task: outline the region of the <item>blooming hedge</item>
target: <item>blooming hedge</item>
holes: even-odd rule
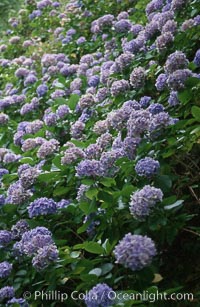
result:
[[[26,0],[17,17],[10,18],[10,27],[2,34],[0,45],[0,212],[0,306],[41,306],[60,306],[59,300],[45,301],[40,297],[35,300],[33,295],[34,291],[58,291],[69,294],[66,306],[132,306],[133,300],[111,299],[109,292],[121,293],[162,292],[170,293],[191,291],[196,295],[198,291],[197,273],[199,269],[197,253],[200,249],[198,220],[199,206],[200,68],[199,34],[200,28],[200,4],[198,0],[165,0],[93,1],[87,0],[62,2]],[[91,294],[77,301],[69,296],[74,291]],[[134,301],[134,305],[147,306],[148,302]],[[22,298],[26,291],[32,292],[32,297]],[[162,301],[158,306],[167,306],[168,302]],[[177,302],[177,306],[183,306],[184,302]]]

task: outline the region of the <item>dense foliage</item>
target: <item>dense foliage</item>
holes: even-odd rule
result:
[[[200,22],[200,4],[198,0],[107,1],[89,0],[62,2],[27,0],[17,17],[10,18],[10,27],[2,34],[0,49],[0,195],[0,305],[5,306],[89,306],[149,306],[152,302],[132,299],[111,298],[108,293],[161,293],[192,292],[194,303],[198,302],[199,276],[200,227],[199,222],[200,201],[199,184],[200,158],[199,153],[200,141],[200,53],[199,44]],[[35,299],[36,291],[67,293],[69,297],[66,302],[61,303],[59,297],[46,300],[39,296]],[[91,294],[76,300],[70,294],[74,291]],[[176,306],[188,306],[189,301],[175,300]],[[169,306],[169,301],[158,301],[159,306]]]
[[[8,20],[10,15],[14,15],[19,9],[22,3],[22,0],[11,0],[13,1],[7,0],[1,0],[0,5],[0,29],[1,31],[6,29],[7,28],[9,23]]]

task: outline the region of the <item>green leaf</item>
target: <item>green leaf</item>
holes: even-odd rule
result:
[[[194,106],[193,106],[191,111],[193,116],[196,120],[200,122],[200,107]]]
[[[183,104],[187,104],[191,99],[192,98],[191,95],[190,91],[186,90],[183,91],[178,94],[178,98],[181,102]]]
[[[87,193],[85,193],[88,198],[92,200],[94,196],[96,199],[96,197],[98,193],[98,189],[96,188],[91,188],[87,191],[85,192]]]
[[[71,94],[69,100],[68,99],[67,103],[71,110],[75,110],[77,104],[80,98],[79,95],[75,94]]]
[[[104,192],[103,190],[99,192],[98,195],[98,199],[102,200],[106,202],[111,203],[113,202],[113,198],[112,194],[111,194],[107,192]]]
[[[91,253],[98,254],[102,254],[104,253],[104,249],[103,248],[99,243],[95,242],[86,242],[83,244],[83,248],[87,251]]]
[[[103,275],[107,274],[108,273],[113,269],[114,265],[111,263],[107,263],[101,266],[102,274]]]
[[[190,77],[186,80],[185,84],[186,86],[191,88],[195,86],[200,82],[199,78],[195,77]]]
[[[61,98],[56,98],[55,100],[55,104],[60,105],[67,104],[67,102],[65,98],[59,97]]]
[[[44,173],[39,175],[38,178],[39,181],[49,182],[56,179],[58,177],[59,173],[60,172],[47,172],[49,173]]]
[[[82,225],[82,226],[77,229],[77,233],[79,234],[85,232],[90,224],[90,221],[87,222]]]
[[[95,276],[100,276],[102,272],[102,269],[98,268],[96,268],[92,270],[87,274],[97,275]]]
[[[116,183],[116,182],[114,178],[104,178],[100,180],[100,183],[103,183],[101,184],[107,187],[110,187],[117,184]]]
[[[79,206],[81,210],[86,214],[84,215],[87,215],[91,213],[96,211],[97,209],[96,202],[94,198],[93,201],[89,202],[81,202]]]
[[[82,184],[89,185],[89,186],[93,184],[94,182],[94,180],[92,179],[84,179],[80,182],[82,182]]]
[[[60,196],[66,194],[68,191],[69,193],[70,188],[69,187],[65,187],[61,186],[62,187],[57,187],[53,192],[53,196]]]
[[[179,200],[174,203],[170,205],[165,206],[164,208],[165,210],[169,210],[177,207],[181,205],[183,205],[181,204],[185,201],[183,200]]]
[[[198,134],[199,136],[200,132],[200,126],[196,128],[191,131],[190,134]]]
[[[73,251],[73,253],[72,251],[70,255],[71,257],[72,258],[78,258],[80,254],[80,252],[78,251]]]
[[[18,175],[16,174],[5,174],[2,179],[2,182],[5,184],[10,184],[13,180],[18,178]]]
[[[170,177],[166,175],[160,175],[159,177],[158,175],[155,181],[157,185],[158,184],[161,189],[167,190],[171,188],[172,186],[172,181]]]
[[[17,272],[16,275],[17,276],[24,276],[28,273],[27,272],[26,270],[21,270]]]
[[[26,164],[30,164],[34,163],[34,162],[33,158],[29,157],[25,157],[20,159],[20,163],[24,164],[28,163]]]
[[[3,207],[3,211],[6,213],[10,213],[8,214],[12,213],[14,216],[14,214],[17,210],[17,206],[13,204],[5,204]]]

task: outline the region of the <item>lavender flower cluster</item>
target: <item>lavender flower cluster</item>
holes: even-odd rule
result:
[[[53,241],[51,232],[46,228],[44,227],[36,227],[36,228],[24,232],[21,237],[21,240],[15,243],[13,247],[14,254],[16,257],[20,257],[24,255],[28,255],[29,257],[33,257],[32,260],[32,264],[34,268],[38,271],[44,270],[45,269],[52,263],[57,261],[58,257],[58,251],[56,246]]]
[[[10,139],[3,135],[2,140],[4,147],[0,148],[0,186],[3,193],[0,197],[0,206],[17,205],[18,215],[26,208],[30,221],[20,219],[8,230],[0,230],[0,249],[8,250],[15,240],[12,253],[17,260],[32,258],[32,266],[38,271],[42,271],[58,260],[58,250],[52,238],[52,234],[47,228],[40,226],[31,230],[30,226],[46,219],[55,214],[61,215],[66,212],[73,196],[77,195],[75,201],[82,210],[86,203],[89,207],[91,202],[87,192],[91,187],[85,183],[95,182],[93,187],[98,188],[103,182],[103,177],[113,177],[128,182],[123,173],[124,164],[136,160],[135,173],[143,180],[151,180],[159,173],[160,167],[159,161],[146,157],[141,160],[137,150],[143,141],[148,144],[164,133],[165,129],[177,122],[167,111],[169,106],[174,108],[179,105],[179,91],[184,89],[189,77],[199,78],[200,50],[192,50],[188,53],[186,49],[174,51],[177,33],[181,34],[200,25],[200,14],[182,22],[180,12],[187,4],[187,0],[151,0],[146,7],[147,24],[134,24],[134,8],[130,5],[132,1],[124,1],[122,8],[129,4],[130,10],[121,12],[116,16],[107,13],[95,19],[94,13],[88,9],[82,1],[70,0],[65,9],[58,1],[45,0],[37,1],[27,0],[28,10],[21,10],[18,17],[11,18],[9,22],[11,27],[1,41],[0,50],[1,55],[0,64],[2,79],[0,94],[0,124]],[[139,270],[151,264],[156,252],[155,243],[147,236],[128,234],[115,246],[114,253],[116,262],[133,271]],[[146,185],[131,195],[130,212],[138,222],[143,221],[163,198],[163,193],[160,189],[150,185]],[[66,200],[55,194],[55,198],[41,197],[37,177],[45,173],[56,174],[53,187],[61,185],[73,185],[75,191],[66,192]],[[106,284],[99,283],[89,291],[89,298],[84,299],[87,307],[100,306],[110,306],[114,303],[107,294],[113,290]],[[27,37],[23,41],[22,30],[27,16],[32,30],[37,23],[44,26],[44,35]],[[14,289],[8,286],[0,289],[0,301],[10,299],[6,304],[11,305],[16,303],[26,306],[26,301],[14,297]],[[87,25],[83,24],[83,32],[81,36],[77,25],[72,29],[72,17],[78,16],[79,21],[92,17],[91,30],[92,38],[88,40]],[[84,223],[90,223],[87,231],[91,238],[95,237],[94,227],[100,223],[95,218],[102,209],[98,208],[96,212],[86,215]],[[9,257],[0,263],[0,278],[7,278],[14,269]],[[162,103],[162,90],[166,94],[164,103],[169,103],[165,109]],[[45,183],[44,187],[51,190],[52,186]],[[61,186],[61,193],[69,188]],[[13,179],[8,185],[7,178]],[[24,157],[27,162],[21,165]],[[188,59],[193,59],[192,66]],[[118,0],[119,7],[123,1]],[[48,45],[48,53],[44,52]],[[158,154],[154,152],[146,155]],[[97,50],[91,52],[85,50]]]
[[[41,197],[43,198],[39,198],[32,202],[28,207],[28,209],[29,217],[32,218],[35,216],[42,215],[52,214],[56,213],[57,209],[56,203],[55,203],[53,199],[49,199],[45,197]]]
[[[136,192],[131,195],[130,207],[130,211],[131,213],[134,217],[135,218],[139,220],[144,220],[150,213],[152,209],[156,204],[157,203],[162,201],[163,195],[161,189],[153,187],[149,185],[145,185],[142,189]]]
[[[113,305],[113,301],[111,297],[110,298],[110,293],[114,290],[105,283],[100,283],[95,286],[88,292],[86,296],[85,301],[87,307],[93,307],[97,306],[108,307]]]
[[[135,168],[136,173],[140,176],[150,177],[158,173],[160,166],[159,162],[158,161],[153,159],[149,157],[146,157],[146,158],[139,160],[136,165]]]
[[[151,264],[153,258],[157,253],[156,248],[154,243],[149,237],[140,235],[133,235],[129,233],[124,236],[124,238],[115,246],[114,253],[116,260],[117,263],[122,264],[125,268],[129,268],[133,271],[137,271]]]

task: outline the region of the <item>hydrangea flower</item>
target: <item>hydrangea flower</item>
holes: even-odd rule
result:
[[[114,26],[116,32],[119,33],[124,33],[128,32],[131,28],[132,25],[130,21],[126,19],[121,19],[115,23]]]
[[[25,232],[24,232],[22,236],[20,241],[16,242],[13,247],[14,254],[17,255],[22,255],[24,254],[29,256],[33,256],[38,250],[38,249],[43,247],[49,245],[53,244],[52,235],[50,231],[47,228],[43,227],[37,227],[33,229]]]
[[[179,69],[170,74],[167,80],[167,84],[169,87],[171,89],[175,91],[179,90],[183,88],[184,88],[186,80],[190,77],[192,76],[192,72],[188,69]]]
[[[142,67],[139,67],[135,68],[132,72],[130,76],[130,84],[131,84],[133,88],[137,89],[142,87],[143,85],[144,87],[145,79],[145,69]]]
[[[186,56],[183,52],[179,51],[176,51],[168,56],[167,60],[164,67],[166,73],[168,74],[172,73],[177,70],[187,68],[189,62],[186,57]]]
[[[7,301],[6,306],[7,307],[12,306],[16,304],[17,304],[21,307],[29,307],[29,305],[26,301],[25,299],[21,298],[17,298],[13,297],[11,300]]]
[[[68,106],[66,105],[60,105],[57,110],[56,112],[56,116],[57,115],[59,119],[61,119],[66,118],[64,117],[70,113],[70,110]]]
[[[27,220],[19,220],[16,224],[12,226],[11,231],[13,240],[14,239],[20,239],[24,233],[28,231],[30,229],[29,224],[25,221]]]
[[[147,96],[143,96],[140,100],[139,102],[142,108],[144,108],[148,107],[149,104],[151,100],[151,97]]]
[[[164,32],[164,33],[157,37],[156,42],[155,41],[156,45],[156,46],[158,50],[160,53],[164,51],[174,40],[174,37],[172,33],[170,32]]]
[[[7,199],[7,203],[9,203],[17,205],[21,204],[28,200],[28,199],[32,194],[33,193],[29,190],[26,190],[22,185],[20,181],[16,181],[15,183],[11,184],[9,188],[8,189],[7,193],[8,197]]]
[[[118,81],[114,81],[111,86],[111,90],[110,88],[111,94],[112,96],[116,96],[120,94],[124,94],[125,92],[129,90],[129,82],[126,80],[122,80],[124,79]]]
[[[53,199],[48,198],[44,197],[40,198],[39,198],[32,202],[28,207],[28,209],[29,217],[32,218],[39,215],[55,214],[57,210],[56,204]]]
[[[136,219],[143,220],[150,214],[151,210],[156,204],[157,203],[162,201],[163,194],[161,190],[161,189],[153,187],[149,185],[145,185],[141,190],[134,192],[131,196],[130,207],[130,211],[131,213]]]
[[[196,53],[193,61],[196,66],[199,67],[200,67],[200,48],[199,51],[198,49]]]
[[[4,300],[5,299],[11,298],[14,297],[15,293],[15,292],[14,288],[9,286],[6,286],[0,289],[0,302]]]
[[[0,278],[4,278],[9,276],[11,272],[12,268],[12,264],[8,263],[10,262],[4,261],[0,263]]]
[[[11,232],[6,230],[0,230],[0,248],[1,248],[9,243],[10,243],[10,242],[12,239]]]
[[[62,200],[56,203],[57,209],[60,209],[65,208],[72,202],[70,200],[62,199]]]
[[[178,92],[176,91],[171,91],[170,94],[168,101],[169,105],[171,106],[175,106],[179,104],[180,102],[178,98]]]
[[[1,179],[4,175],[9,174],[9,171],[8,170],[4,168],[0,168],[0,177]]]
[[[146,157],[146,158],[139,160],[136,165],[135,168],[136,173],[140,176],[150,177],[158,173],[160,166],[159,162],[158,161],[153,159],[149,157]]]
[[[78,164],[76,168],[77,176],[79,177],[90,176],[94,177],[99,176],[101,176],[102,173],[101,166],[100,162],[96,160],[92,159],[93,160],[86,159],[84,160],[83,160]]]
[[[125,268],[129,268],[133,271],[138,271],[151,264],[152,261],[157,252],[156,250],[155,243],[149,237],[140,235],[133,235],[129,233],[125,235],[125,237],[120,241],[119,241],[118,245],[115,246],[114,253],[116,259],[116,263],[118,263],[122,264]]]
[[[164,111],[164,109],[163,105],[162,105],[158,103],[154,103],[152,104],[148,107],[148,111],[152,114],[154,115]]]
[[[42,84],[38,86],[36,90],[38,97],[42,97],[43,96],[47,93],[48,89],[48,86],[46,84]]]
[[[103,283],[99,283],[88,292],[86,296],[85,301],[87,307],[97,307],[99,306],[104,307],[108,307],[113,305],[112,295],[111,297],[110,294],[114,290],[107,285],[108,284]]]
[[[92,87],[94,87],[98,86],[100,79],[99,81],[99,76],[95,75],[93,76],[91,76],[88,81],[88,85]]]
[[[50,263],[55,262],[58,258],[58,252],[57,247],[53,244],[42,247],[38,250],[36,255],[33,257],[32,262],[33,266],[37,271],[41,271],[45,269],[49,266]]]

